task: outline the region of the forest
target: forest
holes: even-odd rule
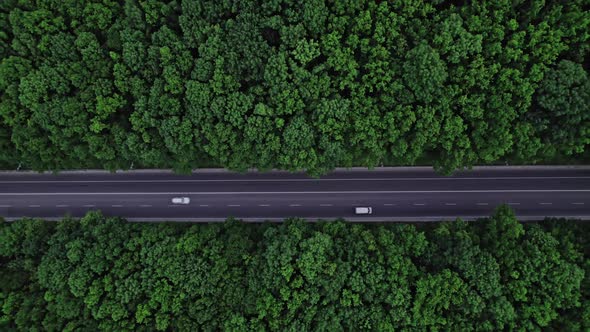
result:
[[[9,169],[55,170],[85,168],[123,169],[136,168],[172,168],[180,172],[200,167],[215,166],[241,170],[253,167],[260,169],[306,170],[311,174],[322,174],[336,167],[429,164],[443,173],[477,164],[575,162],[590,160],[590,84],[589,71],[590,5],[588,0],[557,1],[493,0],[472,1],[288,0],[92,0],[2,0],[0,4],[0,168]]]
[[[0,330],[5,331],[167,331],[227,330],[232,331],[358,331],[362,330],[383,331],[589,331],[590,324],[590,224],[563,220],[547,220],[536,223],[520,223],[508,207],[502,205],[491,217],[474,222],[460,221],[429,224],[353,224],[342,220],[314,223],[293,219],[282,223],[248,224],[238,220],[200,225],[176,223],[132,223],[94,211],[79,220],[69,218],[53,223],[30,219],[0,223]]]

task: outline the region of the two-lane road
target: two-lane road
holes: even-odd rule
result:
[[[509,204],[522,219],[540,219],[546,216],[567,217],[590,219],[590,169],[586,167],[530,168],[521,169],[497,167],[458,173],[451,177],[437,176],[431,169],[419,168],[337,171],[318,179],[282,172],[237,174],[228,172],[197,172],[187,177],[159,171],[124,172],[115,174],[96,172],[75,172],[56,175],[28,173],[0,173],[0,216],[12,219],[25,216],[55,218],[68,214],[77,217],[90,210],[100,209],[107,215],[115,215],[137,220],[221,221],[230,216],[254,221],[283,219],[287,217],[304,217],[311,220],[319,218],[329,219],[342,217],[351,220],[437,220],[461,217],[470,219],[489,215],[498,204]],[[354,206],[373,206],[373,215],[360,217],[353,214]],[[171,203],[172,197],[185,197],[192,199],[189,205],[176,205]]]

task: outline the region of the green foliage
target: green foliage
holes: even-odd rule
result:
[[[590,142],[590,77],[581,65],[564,59],[558,63],[557,67],[550,70],[545,76],[538,91],[537,101],[538,105],[537,111],[530,113],[534,123],[542,134],[543,139],[554,144],[547,145],[549,150],[568,155],[584,152],[585,148]]]
[[[589,139],[588,69],[590,17],[586,0],[558,1],[432,1],[321,0],[231,1],[203,0],[81,1],[2,1],[0,17],[0,168],[21,166],[37,170],[79,168],[169,167],[178,170],[214,165],[240,170],[248,168],[302,170],[318,175],[338,166],[430,163],[443,173],[477,164],[513,160],[520,162],[547,162],[563,157],[574,160],[587,158]]]
[[[500,207],[491,218],[469,223],[459,220],[426,227],[402,224],[351,224],[341,221],[312,224],[295,219],[279,224],[245,224],[232,219],[222,224],[153,224],[131,223],[92,212],[79,220],[65,219],[54,224],[30,219],[0,224],[0,329],[5,330],[151,330],[450,330],[473,331],[522,330],[586,330],[590,327],[588,293],[590,289],[590,229],[587,224],[554,220],[536,224],[520,224],[508,207]]]

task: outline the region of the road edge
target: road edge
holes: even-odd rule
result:
[[[177,174],[171,169],[146,169],[124,170],[111,171],[98,169],[86,169],[82,170],[65,170],[57,172],[47,171],[41,172],[26,170],[21,171],[11,170],[0,170],[0,175],[5,174],[9,175],[14,174],[104,174]],[[521,165],[515,166],[511,165],[503,166],[505,165],[488,166],[475,166],[470,169],[456,170],[459,171],[478,171],[527,170],[590,170],[590,165]],[[331,172],[363,172],[370,171],[377,172],[384,171],[389,172],[393,171],[397,172],[416,171],[433,171],[432,166],[409,166],[391,167],[376,167],[372,168],[364,167],[336,168]],[[191,174],[232,173],[301,173],[301,171],[297,172],[292,172],[275,169],[267,171],[261,171],[257,169],[249,169],[244,172],[239,172],[230,170],[223,168],[203,168],[193,170]]]
[[[390,217],[386,218],[374,217],[351,217],[347,218],[337,217],[308,217],[304,218],[298,217],[272,218],[236,218],[234,219],[248,223],[281,222],[292,218],[301,219],[310,222],[317,222],[342,220],[346,222],[361,223],[389,223],[393,222],[400,223],[420,223],[454,221],[460,219],[467,221],[476,221],[480,219],[489,218],[491,215],[471,216],[443,216],[421,217]],[[128,218],[120,217],[130,222],[143,223],[216,223],[223,222],[232,217],[224,218],[178,218],[174,219],[166,218]],[[568,216],[523,216],[515,215],[519,221],[542,221],[546,219],[563,219],[585,221],[590,220],[590,216],[578,216],[574,215]],[[3,218],[5,221],[10,222],[25,218],[38,219],[48,221],[60,221],[66,217],[63,216],[59,217],[7,217]],[[76,220],[82,218],[72,218]]]

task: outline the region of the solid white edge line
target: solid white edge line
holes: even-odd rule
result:
[[[309,191],[273,192],[257,191],[243,192],[180,192],[65,192],[43,193],[0,193],[0,196],[40,196],[63,195],[244,195],[267,194],[274,195],[279,194],[283,194],[287,195],[292,194],[401,194],[440,193],[538,193],[551,193],[570,192],[574,193],[581,192],[590,192],[590,189],[574,189],[570,190],[550,189],[529,190],[525,189],[523,190],[451,190],[407,191],[318,191]]]
[[[355,181],[444,181],[467,181],[490,180],[541,180],[554,179],[558,180],[569,179],[590,179],[590,176],[582,176],[578,177],[569,176],[554,177],[433,177],[393,178],[321,178],[315,179],[311,178],[299,179],[183,179],[155,180],[62,180],[41,180],[37,181],[31,180],[14,180],[16,181],[4,180],[0,181],[1,185],[10,183],[19,184],[63,183],[65,184],[70,183],[196,183],[201,182],[205,183],[209,182],[213,183],[218,182],[316,182]]]

